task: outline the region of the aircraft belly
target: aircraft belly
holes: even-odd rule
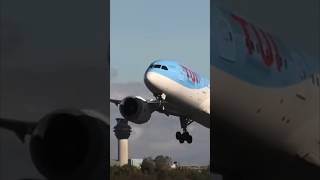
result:
[[[319,94],[313,93],[312,89],[311,80],[306,80],[299,84],[283,88],[271,88],[261,87],[249,84],[223,72],[215,67],[211,67],[213,84],[213,96],[211,97],[213,101],[213,122],[215,114],[224,117],[233,124],[242,129],[255,134],[257,136],[267,141],[275,146],[293,154],[297,154],[312,163],[320,165],[319,152],[319,118],[316,112],[319,105],[317,101]],[[225,87],[221,90],[219,87]]]

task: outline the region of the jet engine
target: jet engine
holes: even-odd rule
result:
[[[127,97],[123,99],[119,107],[121,115],[127,120],[137,124],[141,124],[145,123],[149,120],[151,116],[152,110],[146,100],[140,97]]]
[[[92,111],[80,110],[58,110],[43,117],[33,129],[30,141],[30,151],[32,160],[35,166],[41,174],[49,179],[59,180],[70,179],[105,179],[108,173],[109,165],[107,161],[109,153],[109,124],[106,124],[102,115]]]

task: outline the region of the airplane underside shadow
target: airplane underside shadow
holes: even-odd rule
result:
[[[255,137],[227,123],[221,118],[214,116],[213,125],[213,135],[211,139],[212,149],[212,159],[214,171],[222,174],[224,180],[234,179],[237,180],[284,180],[282,179],[299,180],[303,179],[312,180],[316,180],[320,179],[320,168],[305,161],[295,156],[293,156],[274,148]]]

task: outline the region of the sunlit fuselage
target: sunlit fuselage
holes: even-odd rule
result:
[[[173,61],[163,60],[159,60],[152,63],[145,73],[145,77],[144,80],[146,85],[153,94],[156,95],[165,94],[165,101],[167,101],[166,109],[170,114],[175,115],[181,115],[197,122],[204,126],[209,128],[210,124],[210,90],[209,81],[205,78],[197,73],[194,72],[188,68]]]

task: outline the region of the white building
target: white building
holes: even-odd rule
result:
[[[141,165],[143,161],[143,159],[129,159],[128,164],[131,166],[138,167],[136,168],[141,168]]]

